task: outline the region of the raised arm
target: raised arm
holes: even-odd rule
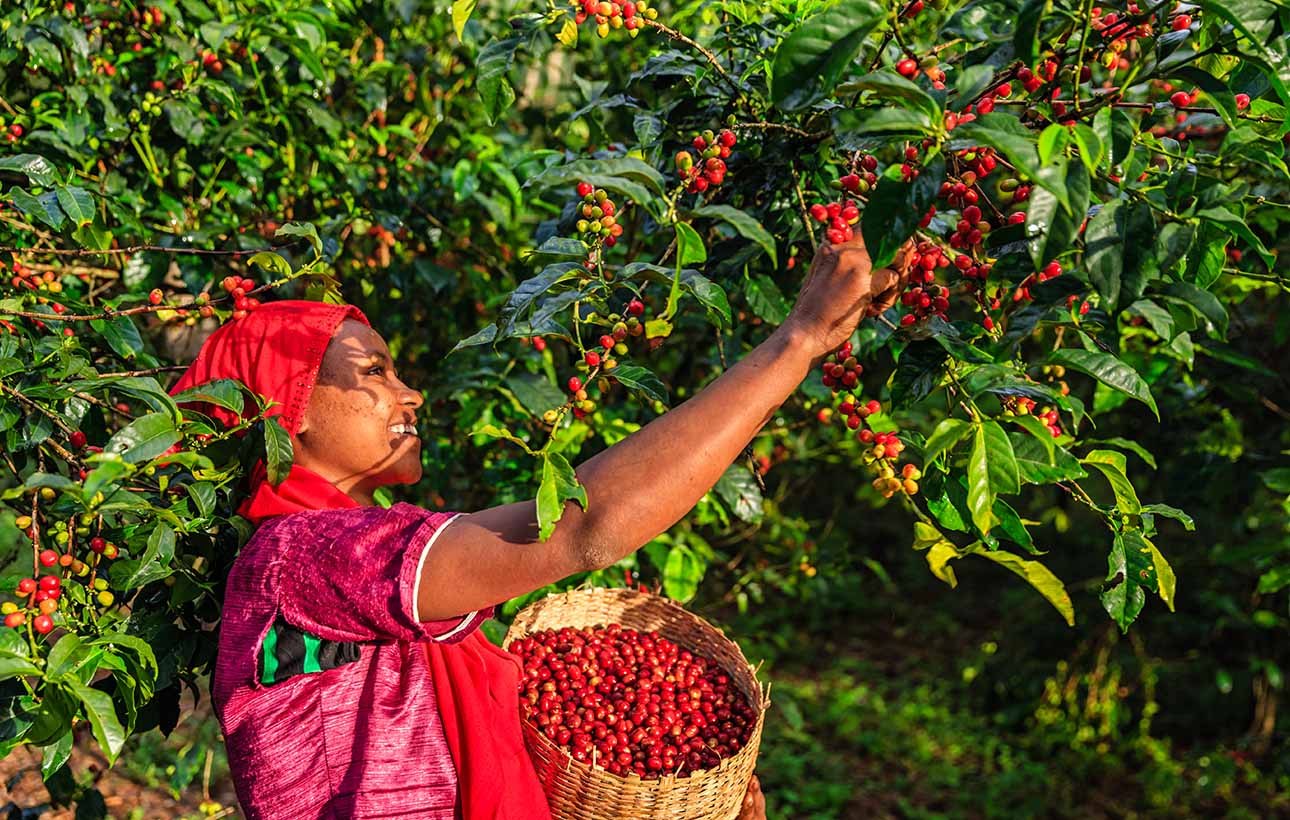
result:
[[[607,567],[644,545],[678,521],[703,497],[821,358],[843,344],[863,317],[879,314],[893,303],[904,279],[893,269],[873,270],[860,239],[841,245],[820,247],[789,318],[765,341],[693,397],[575,468],[588,496],[588,509],[569,503],[551,538],[539,543],[534,501],[514,503],[461,516],[444,530],[424,562],[420,585],[419,616],[424,621],[453,617],[533,591],[575,573]]]

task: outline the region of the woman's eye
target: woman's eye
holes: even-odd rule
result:
[[[376,374],[380,374],[384,372],[384,367],[380,365],[371,367],[367,372],[369,375]]]

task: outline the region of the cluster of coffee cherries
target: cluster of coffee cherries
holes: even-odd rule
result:
[[[924,240],[918,243],[910,257],[909,264],[910,273],[906,289],[901,295],[901,303],[912,311],[901,317],[900,325],[908,326],[934,315],[945,318],[949,308],[949,289],[935,282],[937,270],[946,268],[950,262],[942,249],[932,242]]]
[[[79,559],[69,551],[61,553],[53,549],[46,548],[37,552],[37,563],[48,572],[39,576],[20,579],[15,586],[14,593],[18,601],[7,601],[0,605],[6,628],[22,628],[30,618],[32,628],[39,634],[48,634],[54,627],[53,617],[63,605],[64,572],[69,573],[69,577],[84,578],[98,604],[107,608],[115,603],[115,597],[108,587],[107,579],[99,576],[88,563]],[[91,558],[96,567],[103,560],[116,559],[121,553],[117,545],[97,536],[89,539],[89,548],[97,557]],[[70,542],[70,533],[67,521],[58,521],[52,526],[54,540],[65,550]],[[23,515],[15,519],[15,525],[34,541],[37,536],[31,516]],[[41,494],[47,501],[52,499],[54,490],[42,487]],[[83,523],[75,532],[88,534],[89,528]],[[73,436],[82,435],[77,431]]]
[[[839,201],[813,204],[809,210],[812,217],[817,221],[827,225],[826,238],[831,244],[838,244],[851,240],[854,235],[854,226],[859,222],[860,212],[855,203],[849,199]]]
[[[1003,415],[1007,417],[1031,415],[1043,422],[1053,438],[1059,438],[1063,433],[1060,424],[1059,410],[1049,406],[1036,407],[1036,402],[1032,399],[1022,396],[1008,396],[1003,401]]]
[[[908,79],[912,79],[922,72],[931,80],[933,87],[938,90],[943,90],[945,86],[946,75],[943,69],[939,67],[939,61],[936,55],[928,55],[918,60],[908,57],[897,62],[895,67],[897,72]]]
[[[832,182],[831,187],[835,190],[840,190],[850,194],[861,194],[868,193],[877,183],[876,169],[878,164],[876,157],[867,154],[858,156],[853,165],[854,171]]]
[[[710,188],[721,185],[727,172],[727,167],[725,162],[737,140],[735,133],[726,128],[717,133],[707,130],[693,137],[692,146],[700,154],[697,162],[688,150],[679,150],[675,156],[675,166],[682,180],[687,183],[686,193],[703,193]]]
[[[753,705],[735,686],[731,677],[713,661],[687,650],[656,632],[613,625],[540,631],[511,643],[508,649],[522,661],[524,673],[520,686],[520,716],[577,761],[605,769],[615,775],[657,779],[664,776],[688,777],[694,772],[712,768],[742,750],[752,735],[758,715]]]
[[[2,119],[0,119],[0,133],[3,133],[7,142],[11,144],[15,143],[23,136],[24,132],[23,126],[18,123],[9,124],[6,128]]]
[[[882,411],[881,403],[875,399],[863,401],[850,391],[857,387],[863,368],[853,355],[853,348],[849,340],[821,364],[823,372],[822,383],[833,391],[837,417],[842,418],[848,430],[854,431],[858,442],[865,446],[862,461],[877,474],[872,486],[888,499],[900,490],[912,495],[918,492],[917,478],[921,477],[914,465],[906,464],[901,469],[902,478],[891,483],[896,475],[897,461],[905,446],[894,431],[877,432],[869,427],[868,418]],[[833,408],[822,408],[816,418],[822,423],[831,423],[835,415]]]
[[[234,310],[231,317],[236,320],[244,318],[261,304],[259,300],[249,295],[256,287],[255,281],[249,278],[234,276],[227,276],[222,279],[221,284],[222,289],[233,297]],[[210,313],[202,313],[204,317]]]
[[[12,275],[9,281],[13,288],[46,291],[50,293],[60,293],[64,289],[54,270],[36,271],[20,262],[15,258],[12,264]],[[55,305],[55,312],[62,313],[63,305]],[[0,261],[0,270],[4,270],[5,264]]]
[[[617,207],[606,190],[597,188],[585,181],[577,183],[576,192],[582,201],[577,211],[578,218],[575,227],[584,240],[603,243],[605,247],[613,247],[623,232],[623,227],[616,220]]]
[[[579,0],[573,3],[575,23],[579,25],[589,19],[594,19],[598,36],[607,37],[611,29],[626,29],[630,37],[635,38],[645,26],[645,20],[656,20],[659,12],[649,4],[648,0],[638,0],[619,3],[613,0]]]

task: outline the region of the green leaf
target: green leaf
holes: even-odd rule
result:
[[[1079,156],[1091,175],[1096,173],[1098,167],[1104,157],[1105,146],[1092,127],[1079,122],[1073,130],[1072,136],[1079,150]]]
[[[666,387],[658,377],[651,371],[644,367],[633,365],[622,365],[605,373],[630,389],[637,390],[653,401],[668,403],[668,392]]]
[[[525,187],[540,190],[556,187],[568,187],[571,195],[578,182],[584,181],[624,195],[639,203],[649,202],[651,194],[663,195],[666,184],[665,179],[653,166],[633,156],[608,159],[583,159],[552,167],[526,181]]]
[[[890,265],[901,247],[916,231],[921,220],[935,200],[945,174],[945,160],[939,156],[928,161],[917,178],[909,183],[900,180],[899,166],[892,166],[880,180],[862,214],[861,229],[865,245],[875,269]]]
[[[33,154],[19,154],[0,158],[0,171],[12,171],[27,175],[30,185],[44,187],[52,187],[56,185],[58,180],[57,172],[52,164],[42,156]]]
[[[243,413],[244,405],[243,387],[238,381],[231,379],[218,379],[194,387],[177,394],[173,398],[176,404],[189,403],[209,403],[230,411],[239,416]]]
[[[1042,131],[1037,145],[1040,165],[1049,165],[1055,158],[1062,155],[1070,141],[1071,136],[1068,127],[1054,122]]]
[[[78,669],[83,665],[89,653],[89,649],[79,635],[69,633],[62,636],[53,646],[46,659],[45,674],[49,680],[61,680],[75,674]]]
[[[1039,31],[1045,12],[1051,10],[1049,0],[1027,0],[1018,15],[1012,41],[1016,59],[1027,65],[1032,64],[1039,53]]]
[[[523,42],[523,37],[511,37],[506,39],[490,41],[479,53],[477,60],[475,81],[483,106],[483,112],[489,125],[495,125],[502,113],[511,106],[515,99],[515,93],[507,77],[507,73],[512,63],[517,49]]]
[[[690,548],[683,544],[674,544],[669,551],[663,569],[662,576],[664,593],[670,598],[683,603],[693,598],[705,573],[706,566]]]
[[[961,557],[957,549],[948,540],[940,540],[930,546],[927,553],[926,558],[930,570],[934,576],[948,584],[952,588],[956,587],[957,580],[953,570],[949,565],[949,561],[957,559]]]
[[[677,246],[677,258],[680,265],[698,264],[707,261],[707,256],[703,241],[697,232],[688,223],[676,222],[675,227]]]
[[[1222,338],[1226,336],[1229,318],[1227,311],[1221,301],[1212,293],[1188,282],[1171,282],[1163,288],[1163,293],[1171,299],[1181,302],[1212,323]]]
[[[1113,621],[1127,634],[1128,628],[1140,613],[1145,603],[1145,594],[1141,585],[1132,577],[1125,545],[1122,536],[1116,535],[1111,552],[1108,555],[1108,572],[1106,583],[1111,584],[1100,593],[1101,602]]]
[[[111,577],[113,584],[123,591],[129,591],[165,577],[171,574],[176,542],[174,531],[167,523],[159,522],[149,535],[143,554],[138,559],[118,560],[111,569]]]
[[[77,228],[93,222],[95,217],[95,205],[91,194],[85,189],[75,186],[59,186],[56,191],[56,197],[63,211]]]
[[[181,439],[172,417],[163,413],[151,413],[138,418],[112,436],[104,447],[104,453],[117,453],[128,463],[136,463],[149,460],[161,454]]]
[[[138,353],[142,352],[144,347],[142,338],[137,326],[128,316],[118,316],[110,319],[100,320],[94,320],[90,322],[91,328],[100,333],[116,353],[126,359],[133,359]]]
[[[786,111],[802,108],[819,95],[832,89],[842,73],[854,60],[864,41],[884,19],[885,12],[880,5],[872,0],[844,0],[838,4],[810,18],[779,45],[772,66],[771,100],[774,105]]]
[[[876,97],[898,108],[911,109],[925,116],[926,120],[931,123],[940,123],[943,115],[941,107],[932,96],[916,83],[891,70],[884,69],[872,72],[856,80],[842,84],[835,89],[835,96],[845,98],[867,91],[874,92]]]
[[[90,498],[128,473],[130,468],[124,461],[118,460],[102,461],[89,472],[82,486],[82,492],[85,497]]]
[[[1069,626],[1074,626],[1075,620],[1072,602],[1064,584],[1045,566],[1037,561],[1027,560],[1015,554],[1000,550],[980,550],[975,553],[1006,567],[1029,583],[1047,599],[1062,616]]]
[[[752,523],[762,520],[764,503],[762,493],[751,471],[745,465],[736,463],[730,466],[716,483],[713,489],[732,512],[741,520]]]
[[[294,237],[303,237],[308,239],[316,255],[320,257],[323,255],[323,248],[321,239],[318,234],[316,227],[311,223],[289,222],[284,224],[276,230],[275,237],[289,236]]]
[[[1063,178],[1050,174],[1042,174],[1035,179],[1042,185],[1047,181],[1047,187],[1036,187],[1032,192],[1025,225],[1030,254],[1036,267],[1041,267],[1056,258],[1069,249],[1087,212],[1090,193],[1090,177],[1083,163],[1066,163],[1066,172]],[[1061,206],[1062,197],[1053,193],[1052,188],[1060,190],[1070,205],[1069,209]]]
[[[1121,279],[1123,268],[1123,251],[1125,240],[1125,227],[1126,213],[1121,200],[1113,200],[1102,207],[1100,211],[1090,219],[1085,235],[1085,258],[1084,265],[1091,282],[1104,299],[1105,304],[1113,307],[1119,303]]]
[[[527,443],[516,436],[506,428],[500,428],[491,424],[484,424],[472,430],[470,434],[472,436],[484,435],[496,438],[501,438],[517,445],[528,454],[534,456],[540,455],[531,449]]]
[[[745,299],[755,315],[773,325],[782,324],[789,314],[791,306],[772,278],[763,273],[746,279],[743,287]]]
[[[1051,364],[1060,364],[1091,376],[1111,388],[1124,393],[1148,406],[1159,420],[1159,413],[1154,399],[1147,384],[1135,370],[1115,356],[1104,352],[1067,348],[1056,351],[1048,357],[1047,362]]]
[[[75,733],[68,731],[56,741],[43,747],[42,754],[41,770],[42,778],[47,781],[66,764],[70,757]]]
[[[34,665],[30,660],[21,657],[0,655],[0,681],[22,676],[41,676],[42,672],[41,668]]]
[[[476,7],[478,0],[453,0],[451,8],[452,21],[454,30],[459,40],[463,39],[464,28]]]
[[[1037,437],[1018,434],[1013,434],[1009,437],[1013,445],[1020,480],[1025,483],[1041,485],[1082,478],[1087,475],[1076,458],[1065,449],[1055,445],[1046,451],[1043,443]]]
[[[58,203],[56,193],[52,191],[47,192],[38,196],[33,195],[21,188],[16,187],[11,190],[10,195],[14,204],[24,213],[42,222],[57,232],[67,219]]]
[[[986,420],[980,425],[977,441],[984,440],[988,470],[989,481],[992,492],[999,494],[1014,494],[1020,491],[1020,484],[1012,444],[1004,430],[995,420]]]
[[[923,447],[923,455],[924,463],[929,463],[933,461],[943,452],[948,450],[973,431],[974,425],[966,421],[953,418],[946,418],[939,423],[929,436]]]
[[[1269,268],[1276,269],[1276,259],[1265,246],[1260,238],[1249,228],[1244,219],[1240,217],[1223,207],[1213,207],[1197,212],[1197,217],[1212,224],[1216,225],[1228,233],[1244,240],[1251,246]]]
[[[267,477],[271,485],[278,486],[289,476],[294,457],[293,446],[289,434],[281,424],[281,415],[276,415],[265,419],[263,423],[264,430],[265,461]]]
[[[1272,492],[1290,494],[1290,467],[1282,467],[1280,468],[1275,468],[1264,471],[1259,474],[1262,481]]]
[[[877,108],[837,109],[832,113],[832,124],[835,137],[841,150],[858,150],[865,140],[880,135],[889,138],[897,136],[917,138],[933,134],[936,130],[933,122],[925,113],[908,108],[884,107]]]
[[[258,266],[273,277],[280,278],[286,278],[291,276],[292,270],[288,261],[281,255],[272,251],[263,251],[254,255],[247,261],[251,264]]]
[[[505,379],[505,384],[524,408],[535,417],[541,417],[545,412],[559,407],[566,401],[565,393],[547,377],[539,374],[522,371],[514,371]]]
[[[1172,613],[1175,611],[1176,588],[1176,577],[1170,565],[1156,546],[1141,533],[1137,531],[1126,531],[1123,535],[1127,549],[1137,548],[1146,550],[1149,556],[1151,565],[1148,569],[1153,572],[1157,582],[1156,592]]]
[[[585,511],[588,502],[585,489],[578,482],[575,471],[564,456],[558,453],[549,452],[542,455],[541,479],[536,500],[537,516],[539,528],[539,541],[546,541],[554,531],[556,524],[563,516],[565,505],[570,500],[576,501]]]
[[[81,702],[89,719],[95,737],[109,762],[113,763],[125,744],[125,732],[117,717],[112,697],[105,692],[92,688],[78,680],[68,680],[65,685]]]
[[[1187,531],[1195,531],[1195,522],[1190,515],[1183,511],[1168,505],[1157,503],[1156,504],[1144,505],[1141,508],[1141,513],[1146,514],[1159,515],[1179,521]]]
[[[1260,594],[1268,595],[1276,593],[1290,586],[1290,565],[1283,565],[1271,569],[1260,576],[1257,589]]]
[[[1138,514],[1142,509],[1134,488],[1127,476],[1126,461],[1122,454],[1108,450],[1093,450],[1082,459],[1081,463],[1094,467],[1104,475],[1110,484],[1115,495],[1118,509],[1123,513]]]
[[[741,236],[758,244],[770,258],[772,266],[777,266],[776,244],[769,232],[752,216],[746,212],[727,205],[707,205],[691,211],[696,216],[721,219],[731,225]]]

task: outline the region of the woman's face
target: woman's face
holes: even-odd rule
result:
[[[421,478],[420,441],[415,427],[417,409],[424,403],[421,394],[402,383],[395,374],[387,345],[379,334],[361,322],[351,319],[343,320],[327,348],[307,410],[294,440],[295,463],[323,476],[360,503],[371,504],[374,489],[387,484],[415,483]]]

